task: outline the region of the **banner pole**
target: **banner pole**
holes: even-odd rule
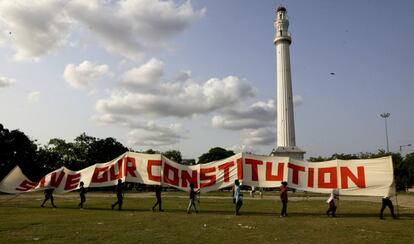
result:
[[[20,193],[21,194],[16,194],[16,195],[1,202],[0,203],[2,204],[12,200],[20,196],[22,194]]]
[[[201,189],[199,189],[197,194],[196,194],[198,206],[198,211],[200,211],[200,203],[201,193]]]
[[[397,214],[397,217],[399,217],[399,210],[398,197],[397,198],[398,195],[396,190],[396,195],[395,193],[396,198],[397,212],[396,210]]]

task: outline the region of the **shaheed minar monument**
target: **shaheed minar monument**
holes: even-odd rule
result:
[[[291,71],[290,62],[290,54],[289,47],[292,41],[290,34],[288,31],[289,21],[286,12],[286,8],[281,6],[276,10],[276,18],[274,24],[276,35],[275,33],[274,43],[276,47],[276,58],[277,80],[277,129],[277,145],[276,150],[272,151],[271,155],[276,156],[287,156],[298,159],[303,159],[305,152],[296,146],[295,135],[294,113],[292,89]]]

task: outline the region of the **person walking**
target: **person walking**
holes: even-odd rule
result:
[[[187,214],[190,214],[191,208],[194,208],[194,210],[197,214],[198,212],[198,211],[196,207],[195,201],[197,196],[196,196],[199,191],[200,190],[196,191],[194,189],[194,184],[192,183],[190,183],[189,201],[189,204],[187,210]]]
[[[123,198],[123,184],[121,179],[118,179],[118,183],[116,187],[117,200],[118,201],[111,205],[112,211],[117,204],[118,206],[118,210],[122,210]]]
[[[238,179],[236,179],[234,183],[234,190],[235,208],[235,215],[240,215],[239,211],[243,204],[243,196],[240,187],[240,183]]]
[[[43,208],[45,203],[49,200],[51,201],[51,204],[53,208],[56,208],[56,204],[55,206],[54,201],[53,195],[54,189],[50,188],[52,189],[46,189],[44,192],[45,199],[44,200],[42,204],[41,205],[42,209]]]
[[[155,187],[155,191],[156,201],[152,208],[153,213],[155,208],[158,204],[159,210],[161,212],[165,211],[162,208],[161,201],[161,197],[162,187],[160,185],[156,185]]]
[[[329,217],[332,212],[332,217],[336,217],[336,214],[337,206],[339,198],[339,194],[338,190],[332,190],[330,196],[327,201],[328,205],[328,211],[327,209],[326,213]]]
[[[282,207],[280,215],[280,217],[286,217],[287,215],[287,206],[288,200],[287,187],[287,183],[288,182],[284,181],[282,183],[281,181],[280,192],[280,198],[282,203]]]
[[[389,195],[382,197],[382,206],[380,212],[380,219],[384,219],[383,213],[386,207],[388,207],[390,210],[392,216],[395,220],[397,218],[394,212],[394,208],[393,204]]]
[[[80,207],[80,209],[83,209],[83,203],[87,202],[86,201],[86,197],[85,195],[87,191],[84,187],[84,183],[82,180],[80,183],[79,196],[80,194],[80,204],[79,202],[78,207]]]

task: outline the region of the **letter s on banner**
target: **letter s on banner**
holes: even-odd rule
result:
[[[216,182],[216,175],[208,175],[206,174],[214,172],[216,171],[215,167],[211,167],[209,168],[201,168],[200,171],[200,188],[202,188],[214,185]],[[201,183],[201,181],[209,181],[206,183]]]
[[[26,180],[25,180],[19,185],[20,186],[16,188],[16,190],[21,191],[27,191],[35,187],[37,184],[33,182]]]

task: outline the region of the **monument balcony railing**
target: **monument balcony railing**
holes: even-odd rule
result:
[[[275,34],[275,38],[280,37],[290,37],[291,39],[291,33],[289,32],[282,32],[282,35],[280,35],[280,32],[278,32]]]

